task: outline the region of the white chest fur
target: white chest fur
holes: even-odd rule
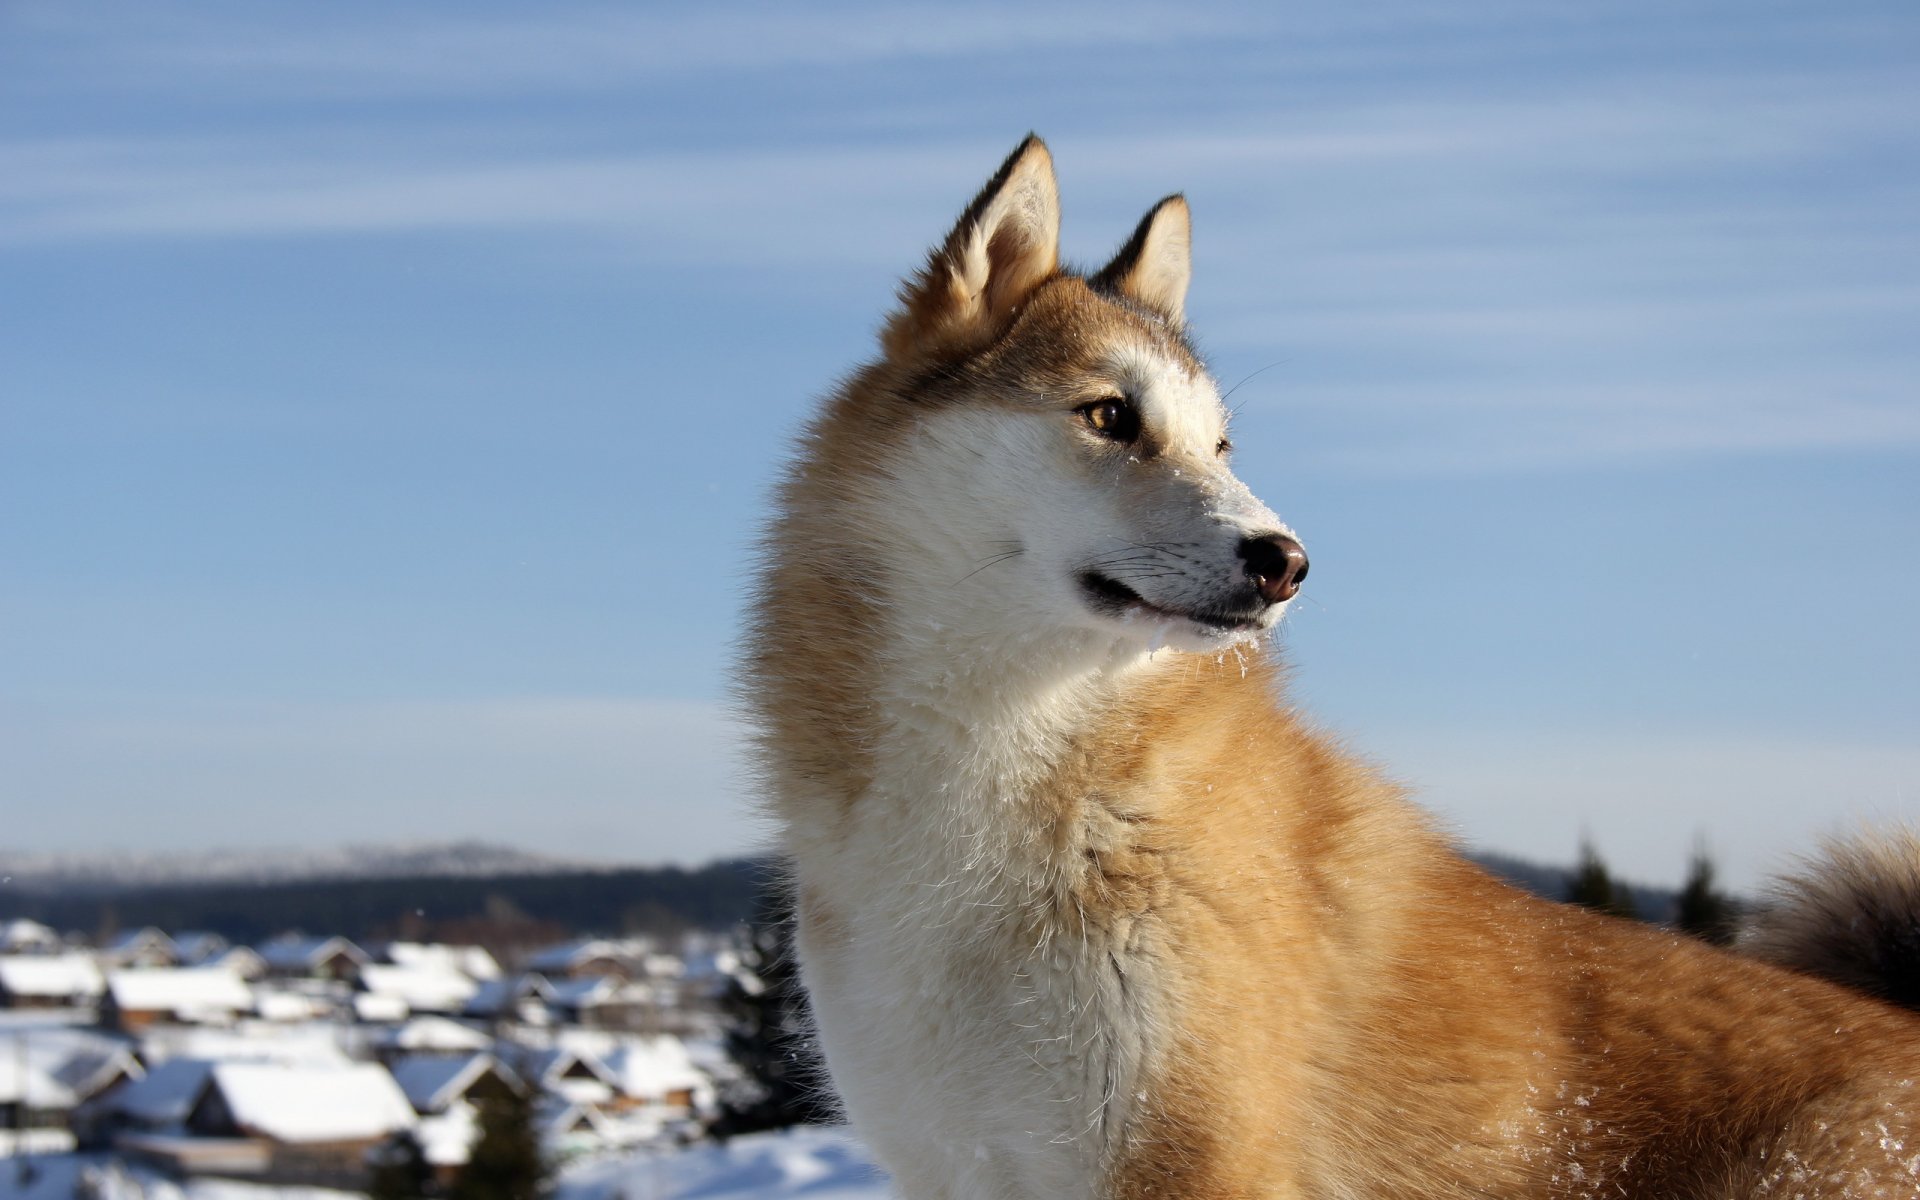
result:
[[[799,952],[832,1076],[858,1129],[897,1178],[904,1196],[1003,1200],[1093,1197],[1132,1111],[1152,1052],[1154,976],[1105,930],[1073,909],[1071,871],[1085,869],[1079,832],[1035,793],[1088,698],[1088,685],[1008,690],[1003,678],[992,705],[970,704],[965,687],[890,697],[889,730],[869,794],[857,798],[834,831],[796,831],[790,842],[803,895],[812,896],[832,922],[808,922],[804,902]]]

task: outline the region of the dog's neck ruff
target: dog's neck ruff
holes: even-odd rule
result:
[[[901,631],[880,665],[875,708],[886,715],[874,786],[883,795],[896,783],[912,788],[930,774],[938,777],[941,791],[956,800],[1016,801],[1042,783],[1120,689],[1138,678],[1154,659],[1136,643],[1091,629],[982,636],[928,625]]]

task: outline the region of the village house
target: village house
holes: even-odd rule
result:
[[[74,1111],[85,1103],[144,1075],[143,1069],[129,1047],[82,1028],[72,1027],[10,1031],[10,1036],[0,1039],[0,1131],[40,1133],[33,1143],[43,1151],[53,1144],[46,1135],[58,1133],[61,1149],[71,1149]]]
[[[624,982],[643,976],[642,964],[651,944],[635,941],[614,941],[606,939],[581,939],[544,948],[531,956],[525,964],[525,970],[538,973],[554,981],[607,978]]]
[[[433,967],[455,972],[477,981],[497,980],[504,974],[494,956],[481,946],[405,942],[392,942],[383,949],[383,958],[393,965],[411,967]]]
[[[479,1107],[518,1092],[524,1085],[490,1053],[460,1055],[413,1055],[399,1058],[389,1065],[395,1079],[419,1116],[414,1132],[429,1162],[444,1182],[468,1159],[471,1148],[479,1133]]]
[[[0,1149],[11,1155],[17,1142],[42,1152],[71,1149],[71,1139],[65,1136],[75,1098],[38,1064],[9,1057],[0,1058]]]
[[[232,946],[215,953],[195,965],[221,968],[232,972],[249,981],[260,980],[267,976],[268,970],[265,960],[252,948],[245,946]]]
[[[121,933],[108,941],[98,952],[98,960],[105,968],[157,968],[178,966],[182,961],[177,944],[164,932],[152,926]]]
[[[91,956],[76,951],[54,954],[32,953],[0,957],[0,1008],[33,1009],[84,1008],[96,1004],[106,989],[105,978]]]
[[[70,1093],[75,1107],[96,1100],[143,1078],[146,1071],[131,1047],[121,1044],[75,1047],[53,1066],[51,1076]]]
[[[425,1053],[457,1056],[490,1049],[494,1039],[483,1031],[450,1018],[437,1016],[418,1016],[379,1031],[373,1043],[376,1056],[389,1063],[408,1055]]]
[[[619,1089],[618,1081],[596,1054],[585,1050],[564,1046],[544,1048],[516,1047],[503,1050],[502,1055],[519,1078],[543,1092],[598,1109],[612,1106]]]
[[[202,931],[191,931],[174,935],[173,939],[179,959],[179,965],[194,966],[207,964],[231,948],[229,941],[218,933]]]
[[[609,1145],[641,1140],[624,1136],[624,1131],[595,1105],[569,1101],[559,1096],[547,1096],[536,1106],[535,1125],[540,1141],[550,1157],[561,1162],[599,1150]]]
[[[442,1114],[459,1102],[474,1106],[515,1093],[523,1086],[516,1076],[490,1052],[467,1054],[413,1054],[397,1058],[389,1064],[389,1071],[419,1116]]]
[[[712,1080],[694,1063],[683,1042],[672,1036],[624,1039],[598,1057],[617,1084],[612,1109],[622,1112],[643,1109],[659,1114],[663,1120],[703,1120],[715,1114],[717,1094]]]
[[[116,1148],[182,1174],[226,1175],[275,1182],[354,1188],[364,1187],[367,1152],[399,1131],[415,1126],[415,1112],[386,1068],[371,1064],[313,1065],[222,1063],[212,1066],[185,1119],[183,1132],[172,1134],[124,1134],[115,1139]]]
[[[178,1057],[152,1066],[143,1076],[101,1093],[77,1108],[73,1116],[73,1129],[82,1148],[103,1149],[119,1134],[177,1132],[183,1125],[214,1064],[210,1060]]]
[[[351,983],[371,960],[369,954],[344,937],[311,938],[289,935],[262,944],[256,949],[266,966],[269,978],[299,979]]]
[[[360,969],[357,986],[363,993],[393,999],[402,1005],[398,1020],[414,1013],[452,1015],[462,1011],[481,986],[474,978],[444,965],[429,962],[415,965],[368,964]]]
[[[0,922],[0,955],[43,955],[59,953],[64,947],[61,937],[50,927],[25,917]]]
[[[462,1015],[474,1019],[495,1022],[517,1022],[530,1025],[544,1025],[552,1022],[551,1007],[556,998],[555,988],[542,975],[532,973],[483,982],[463,1007]]]
[[[325,998],[289,988],[278,988],[255,983],[252,988],[254,1014],[262,1020],[290,1025],[329,1018],[334,1012],[336,1007]]]
[[[616,976],[601,975],[571,979],[554,984],[550,1005],[558,1021],[591,1029],[610,1030],[652,1030],[659,1026],[659,1003],[653,988],[649,984],[628,982]]]
[[[187,1057],[215,1061],[273,1062],[291,1064],[338,1064],[352,1059],[360,1036],[354,1028],[329,1019],[284,1023],[244,1017],[232,1025],[190,1025],[159,1023],[150,1026],[139,1038],[140,1053],[149,1064]]]
[[[106,991],[100,1005],[100,1024],[125,1034],[137,1035],[161,1023],[229,1025],[254,1007],[253,995],[246,982],[229,970],[202,967],[112,971],[107,974]]]

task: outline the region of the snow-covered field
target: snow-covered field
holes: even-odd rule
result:
[[[811,1200],[885,1200],[891,1193],[857,1141],[844,1130],[815,1128],[740,1138],[726,1145],[703,1145],[676,1151],[601,1158],[575,1163],[562,1173],[556,1200]],[[353,1194],[314,1188],[273,1188],[208,1179],[178,1184],[145,1171],[126,1172],[107,1166],[99,1156],[64,1156],[33,1158],[35,1179],[22,1185],[11,1162],[0,1161],[0,1200],[71,1200],[90,1195],[97,1200],[353,1200]],[[75,1190],[84,1172],[93,1182],[92,1188]]]
[[[704,1145],[665,1154],[631,1157],[575,1166],[564,1175],[560,1200],[773,1200],[801,1196],[813,1200],[883,1200],[890,1195],[884,1177],[870,1162],[863,1147],[844,1129],[813,1128],[739,1138],[724,1146]]]

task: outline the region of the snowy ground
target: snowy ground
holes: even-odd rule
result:
[[[852,1136],[840,1129],[806,1129],[741,1138],[726,1145],[702,1145],[679,1151],[600,1158],[574,1163],[562,1173],[557,1200],[884,1200],[890,1195],[884,1180]],[[74,1200],[81,1173],[92,1172],[96,1200],[355,1200],[351,1193],[311,1188],[274,1188],[202,1179],[182,1184],[142,1171],[128,1172],[108,1167],[98,1155],[34,1157],[35,1179],[23,1185],[12,1162],[0,1161],[0,1200]]]
[[[24,1173],[18,1162],[0,1162],[0,1200],[148,1200],[358,1200],[357,1194],[317,1188],[266,1188],[226,1181],[206,1180],[178,1183],[157,1174],[121,1168],[94,1154],[31,1158]]]
[[[781,1200],[795,1196],[814,1200],[885,1200],[891,1194],[882,1175],[873,1167],[859,1143],[843,1129],[812,1128],[736,1139],[724,1146],[706,1145],[653,1156],[635,1156],[575,1166],[564,1174],[560,1200]]]

